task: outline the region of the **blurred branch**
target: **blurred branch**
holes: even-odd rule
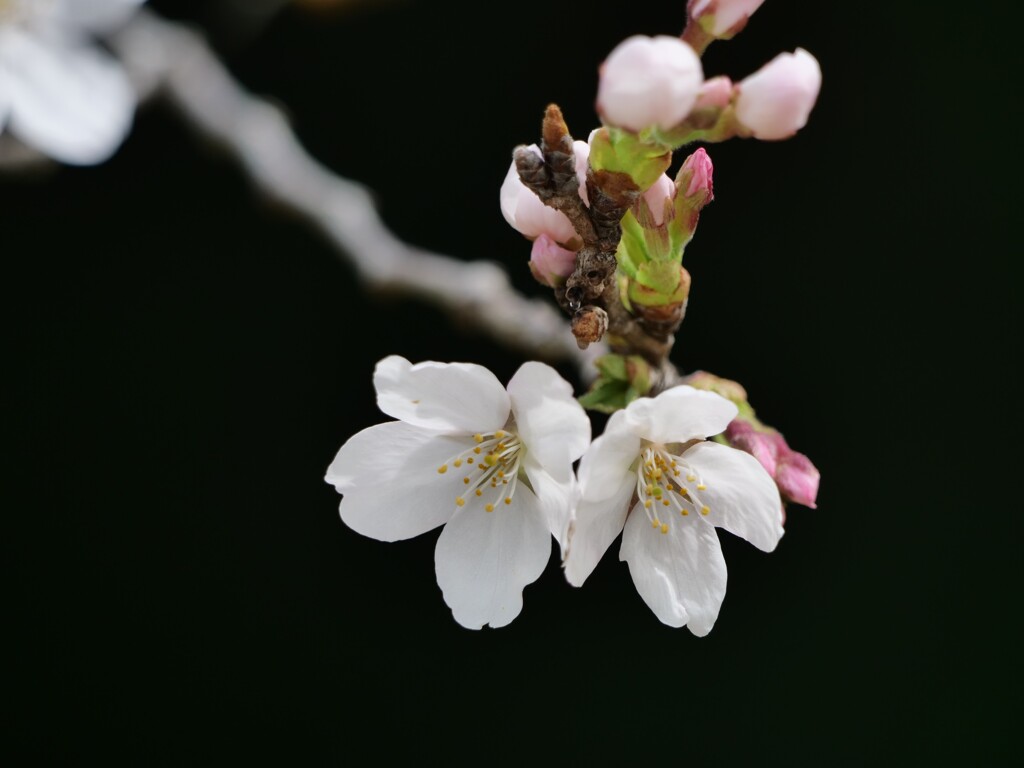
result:
[[[538,299],[529,299],[516,292],[501,266],[488,262],[467,262],[411,246],[397,238],[383,223],[366,188],[333,173],[305,152],[280,109],[246,91],[230,74],[200,34],[180,24],[167,21],[142,10],[111,41],[143,96],[164,95],[198,132],[221,145],[234,158],[258,189],[275,201],[297,212],[322,232],[355,269],[365,284],[371,288],[400,291],[437,304],[507,345],[542,359],[573,361],[585,383],[594,378],[593,358],[607,351],[600,344],[580,351],[567,323],[554,307]]]

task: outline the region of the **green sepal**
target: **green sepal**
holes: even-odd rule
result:
[[[625,407],[631,402],[649,392],[651,385],[649,364],[639,356],[626,356],[612,354],[599,357],[594,363],[601,374],[588,392],[579,398],[579,402],[586,408],[610,414]]]
[[[626,173],[643,192],[649,189],[670,166],[672,158],[671,147],[655,141],[645,140],[639,135],[625,130],[613,127],[603,127],[596,132],[590,140],[590,165],[593,170]]]
[[[640,278],[648,277],[642,269],[637,281],[630,281],[628,289],[628,298],[631,305],[630,312],[633,305],[652,307],[657,306],[664,306],[684,301],[687,297],[687,286],[682,282],[679,264],[647,264],[645,266],[666,274],[658,276],[668,284],[674,279],[674,283],[669,287],[662,289],[652,288],[642,283]],[[668,269],[672,269],[672,276],[668,274]]]

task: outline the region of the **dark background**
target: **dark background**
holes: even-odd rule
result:
[[[715,630],[705,639],[661,626],[637,595],[614,546],[582,590],[568,587],[554,557],[510,627],[471,633],[453,622],[432,574],[435,533],[392,545],[363,538],[342,525],[324,470],[345,438],[383,418],[373,406],[372,365],[384,355],[484,363],[505,381],[524,360],[425,303],[366,294],[345,262],[305,225],[256,196],[234,165],[157,101],[142,108],[125,146],[104,166],[0,178],[0,247],[5,263],[7,472],[3,557],[12,570],[4,750],[35,759],[78,761],[90,756],[163,762],[298,755],[341,762],[369,748],[376,757],[579,762],[652,759],[861,764],[887,757],[934,763],[994,764],[1011,758],[1019,711],[1020,501],[1013,491],[1016,384],[1007,374],[1019,347],[1010,229],[1012,196],[998,193],[1015,157],[998,148],[1017,48],[993,43],[998,11],[983,22],[900,5],[768,1],[736,41],[711,46],[704,71],[742,78],[782,50],[807,47],[822,63],[824,86],[808,127],[790,142],[711,145],[716,196],[685,259],[695,285],[673,360],[743,381],[757,410],[823,471],[818,510],[791,507],[784,540],[770,557],[723,533],[730,587]],[[579,138],[595,126],[596,65],[628,33],[678,33],[684,17],[682,0],[636,4],[524,0],[492,10],[439,0],[407,0],[327,15],[288,9],[259,33],[242,33],[220,3],[151,3],[168,16],[202,24],[238,79],[286,108],[306,148],[335,171],[373,187],[386,222],[405,240],[463,258],[501,261],[523,292],[544,296],[527,272],[528,244],[502,221],[497,194],[515,144],[536,141],[544,105],[555,100]]]

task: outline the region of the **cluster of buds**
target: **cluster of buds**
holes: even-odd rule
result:
[[[713,41],[731,39],[745,27],[764,0],[689,0],[687,26],[680,37],[634,35],[620,43],[601,64],[596,107],[603,123],[583,141],[573,139],[557,105],[547,107],[540,143],[517,148],[501,191],[501,208],[507,222],[533,242],[529,267],[536,280],[553,289],[558,303],[572,315],[572,329],[581,348],[604,338],[613,352],[599,360],[597,381],[582,401],[587,407],[610,413],[643,396],[654,396],[684,380],[668,358],[686,309],[692,280],[683,263],[684,250],[694,237],[702,209],[714,199],[712,161],[704,146],[690,151],[673,178],[668,175],[676,151],[690,143],[718,143],[731,138],[786,139],[805,126],[821,86],[821,70],[814,56],[802,49],[779,55],[748,77],[736,82],[723,75],[706,78],[700,57]],[[790,450],[781,435],[754,419],[744,394],[736,401],[742,413],[725,440],[755,455],[779,483],[785,498],[813,506],[818,476],[807,458]]]

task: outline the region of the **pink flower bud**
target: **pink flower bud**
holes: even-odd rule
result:
[[[688,198],[693,197],[699,194],[706,195],[705,204],[713,199],[713,163],[705,150],[702,146],[689,156],[684,162],[680,170],[679,178],[685,178],[685,174],[690,174],[690,180],[684,195]]]
[[[550,287],[560,286],[572,272],[575,266],[575,252],[561,247],[545,234],[541,234],[533,243],[529,265],[532,274],[541,283]]]
[[[781,53],[755,73],[738,84],[739,93],[736,103],[736,117],[756,138],[768,140],[787,138],[804,126],[818,96],[822,77],[820,67],[816,59],[804,49],[799,48],[793,53]]]
[[[527,237],[532,239],[544,234],[549,235],[555,242],[568,243],[575,239],[577,235],[569,219],[561,212],[544,204],[530,189],[523,184],[513,160],[500,191],[500,203],[502,212],[507,222],[518,231]],[[528,148],[540,156],[540,149],[534,144]]]
[[[706,80],[701,87],[694,109],[713,108],[724,109],[730,102],[733,90],[733,84],[729,77],[722,75]]]
[[[740,419],[734,419],[726,429],[725,436],[729,443],[734,447],[747,452],[754,456],[770,475],[774,478],[776,471],[776,444],[767,433],[759,432],[747,421]]]
[[[675,194],[675,184],[667,174],[663,174],[644,194],[644,198],[653,216],[655,224],[660,226],[664,221],[666,201],[671,201]]]
[[[690,17],[696,20],[706,16],[714,17],[710,33],[718,37],[730,31],[739,23],[743,22],[760,7],[764,0],[695,0],[690,7]]]
[[[816,508],[816,499],[820,478],[820,473],[805,455],[794,451],[788,450],[784,455],[779,457],[775,476],[776,482],[784,498],[811,508]]]
[[[690,46],[677,38],[665,36],[649,37],[638,35],[626,39],[613,50],[601,67],[597,107],[605,123],[637,132],[652,126],[668,129],[678,124],[691,112],[703,79],[700,59]]]
[[[775,480],[783,499],[812,508],[816,508],[815,502],[819,484],[820,474],[808,457],[791,449],[783,436],[774,430],[762,431],[746,420],[738,417],[730,423],[724,434],[730,445],[753,455]]]

